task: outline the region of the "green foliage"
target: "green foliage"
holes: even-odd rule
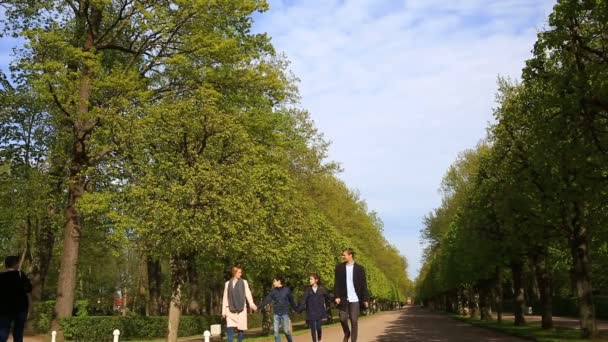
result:
[[[163,337],[167,335],[167,317],[155,316],[148,317],[142,316],[90,316],[88,317],[74,317],[61,320],[62,328],[67,339],[78,342],[112,341],[113,331],[117,328],[120,332],[121,340],[144,339],[149,339]],[[205,330],[208,330],[211,324],[218,324],[221,318],[217,316],[204,317],[206,316],[183,316],[180,321],[179,336],[190,336],[200,334]]]
[[[354,190],[339,180],[337,164],[325,160],[328,143],[316,129],[307,111],[299,107],[296,82],[284,57],[277,56],[266,34],[253,34],[251,29],[254,13],[268,9],[265,1],[180,1],[168,7],[165,1],[137,2],[113,0],[66,3],[58,0],[26,5],[20,1],[4,1],[6,32],[21,37],[25,43],[11,63],[11,84],[3,77],[0,81],[1,126],[0,169],[0,247],[8,249],[31,248],[26,252],[28,268],[48,281],[41,295],[75,291],[75,297],[89,302],[75,303],[77,317],[63,322],[67,335],[90,339],[105,333],[114,324],[148,326],[143,330],[158,331],[161,322],[99,317],[99,324],[88,328],[97,318],[85,318],[87,312],[111,312],[117,289],[129,294],[125,311],[144,313],[151,299],[146,263],[150,258],[162,263],[157,298],[163,314],[179,286],[183,286],[182,310],[217,310],[217,298],[232,264],[243,263],[256,297],[265,292],[273,274],[285,274],[292,282],[296,294],[306,284],[308,271],[318,273],[329,289],[333,284],[333,271],[343,247],[355,247],[358,261],[367,268],[371,294],[387,300],[404,300],[414,287],[406,275],[407,261],[383,236],[383,223]],[[67,216],[79,225],[79,250],[71,254],[54,245]],[[73,284],[59,284],[57,256],[77,255],[76,278]],[[189,266],[182,269],[166,267],[184,259]],[[68,231],[63,237],[64,244],[75,236]]]
[[[55,301],[45,301],[43,302],[37,302],[33,303],[32,308],[31,314],[32,320],[32,324],[33,328],[36,333],[48,333],[50,330],[53,317],[53,312],[55,304]]]
[[[554,7],[545,30],[539,33],[531,58],[526,63],[520,84],[499,78],[495,122],[489,129],[487,140],[472,153],[466,153],[457,160],[445,176],[443,184],[444,202],[426,219],[422,237],[428,242],[425,263],[417,283],[419,297],[429,300],[437,300],[465,288],[474,290],[503,268],[513,265],[525,265],[524,272],[529,284],[534,277],[537,284],[526,286],[527,300],[536,303],[534,287],[538,287],[540,293],[555,293],[554,313],[580,314],[582,337],[593,337],[596,333],[594,313],[594,294],[606,292],[606,280],[602,270],[606,264],[606,225],[608,218],[606,207],[608,160],[606,154],[608,143],[608,81],[608,58],[606,28],[607,1],[581,1],[559,0]],[[576,295],[576,303],[560,298],[571,294]],[[492,279],[500,284],[505,278]],[[551,283],[552,289],[541,285]]]

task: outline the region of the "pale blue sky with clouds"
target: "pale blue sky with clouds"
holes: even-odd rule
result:
[[[359,190],[371,209],[379,213],[385,224],[385,236],[409,259],[409,276],[414,279],[418,273],[422,248],[419,237],[423,217],[440,203],[439,186],[443,175],[460,151],[475,146],[485,135],[487,125],[491,121],[498,75],[518,78],[536,39],[536,33],[544,27],[555,0],[270,0],[270,11],[256,16],[255,31],[269,33],[276,49],[292,61],[291,69],[300,80],[302,106],[309,110],[319,129],[332,143],[329,151],[330,159],[340,162],[345,171],[340,176],[351,187]]]
[[[269,0],[271,10],[255,16],[255,32],[268,32],[277,51],[284,53],[291,62],[291,69],[300,80],[302,106],[309,110],[319,129],[332,143],[329,151],[330,159],[340,162],[344,170],[340,176],[351,187],[359,190],[371,209],[379,213],[385,224],[385,236],[409,259],[409,276],[414,279],[419,270],[422,247],[419,238],[423,217],[441,202],[438,189],[442,176],[460,151],[473,146],[484,137],[487,124],[491,121],[497,75],[518,77],[525,61],[529,56],[538,31],[542,29],[555,0]],[[6,71],[14,41],[3,37],[0,43],[0,68]]]

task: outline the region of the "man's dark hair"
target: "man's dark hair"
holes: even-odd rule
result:
[[[19,263],[19,257],[14,255],[10,255],[10,256],[5,257],[4,264],[6,268],[15,268]]]
[[[351,248],[346,248],[343,250],[343,254],[345,252],[350,255],[352,255],[353,259],[355,256],[355,251]]]
[[[283,276],[278,275],[273,278],[273,279],[279,281],[283,287],[284,285],[285,287],[285,280]]]

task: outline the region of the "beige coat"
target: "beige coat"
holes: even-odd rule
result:
[[[245,308],[242,312],[238,313],[234,313],[230,312],[229,308],[228,297],[228,286],[232,286],[232,279],[225,283],[222,305],[222,316],[226,318],[227,327],[235,327],[239,330],[247,330],[247,315],[248,307],[255,311],[257,308],[253,301],[252,295],[247,281],[243,279],[244,283],[246,302]]]

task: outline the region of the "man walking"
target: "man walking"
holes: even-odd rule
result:
[[[358,319],[360,311],[360,305],[363,304],[367,309],[368,303],[368,291],[365,270],[362,266],[354,262],[355,253],[351,248],[347,248],[342,251],[342,256],[343,263],[336,265],[335,272],[334,291],[335,301],[339,309],[339,315],[344,334],[343,342],[348,342],[349,338],[353,342],[357,342],[358,330]],[[350,330],[348,324],[349,318],[351,325]]]
[[[0,342],[7,342],[10,331],[11,325],[13,326],[13,342],[23,342],[23,333],[29,307],[29,292],[31,294],[32,286],[26,275],[19,270],[19,257],[15,256],[9,256],[5,258],[6,271],[0,274]]]

